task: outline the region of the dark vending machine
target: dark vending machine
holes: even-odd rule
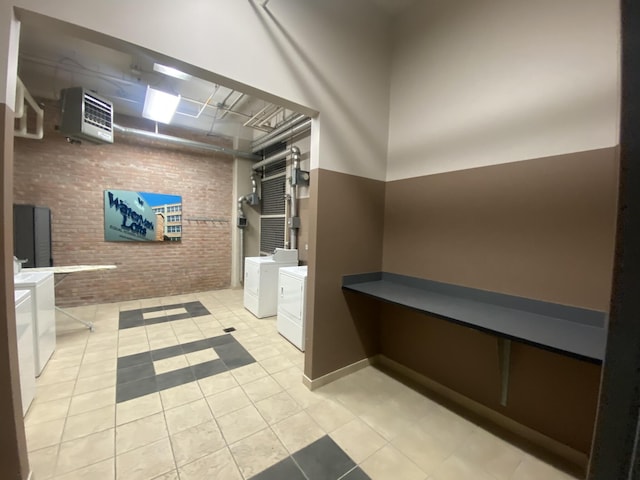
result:
[[[21,260],[27,260],[23,263],[23,267],[48,267],[53,265],[51,246],[51,213],[49,208],[30,205],[14,205],[14,255]]]

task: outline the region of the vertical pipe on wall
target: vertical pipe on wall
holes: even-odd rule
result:
[[[244,228],[239,228],[239,276],[238,278],[240,285],[244,285]]]
[[[256,205],[258,202],[257,187],[257,182],[253,173],[250,177],[252,188],[251,193],[243,196],[238,199],[238,209],[237,213],[239,234],[239,264],[238,268],[239,272],[239,282],[242,286],[244,277],[244,229],[248,226],[246,217],[243,210],[243,203],[247,202],[252,205]]]
[[[300,149],[295,146],[291,147],[292,160],[293,160],[291,177],[293,181],[291,183],[291,197],[290,220],[290,249],[297,249],[297,235],[298,225],[297,227],[298,207],[297,202],[298,186],[295,177],[299,169],[300,161]]]

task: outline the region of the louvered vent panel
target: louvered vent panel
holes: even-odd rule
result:
[[[271,164],[264,167],[264,172],[263,176],[266,178],[286,171],[286,158],[281,161],[275,162]]]
[[[266,179],[262,181],[262,197],[261,201],[262,209],[262,215],[285,215],[285,184],[286,180],[285,176],[280,176],[278,177]]]
[[[85,122],[112,133],[112,118],[113,116],[112,107],[109,103],[102,101],[91,94],[85,93],[84,96],[84,118]]]
[[[113,107],[112,103],[79,86],[61,90],[61,115],[60,132],[72,139],[94,143],[113,143]]]
[[[270,254],[277,248],[284,248],[285,230],[285,217],[280,218],[261,218],[260,249],[261,252]]]

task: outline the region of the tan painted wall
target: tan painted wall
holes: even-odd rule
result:
[[[608,0],[542,0],[533,2],[506,0],[432,0],[415,2],[394,24],[391,78],[389,143],[387,181],[615,146],[618,142],[619,94],[619,4]]]

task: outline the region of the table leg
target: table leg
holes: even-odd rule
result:
[[[94,331],[94,327],[92,323],[81,319],[68,312],[61,308],[57,306],[56,305],[56,310],[73,319],[83,324],[84,325],[92,332]]]

